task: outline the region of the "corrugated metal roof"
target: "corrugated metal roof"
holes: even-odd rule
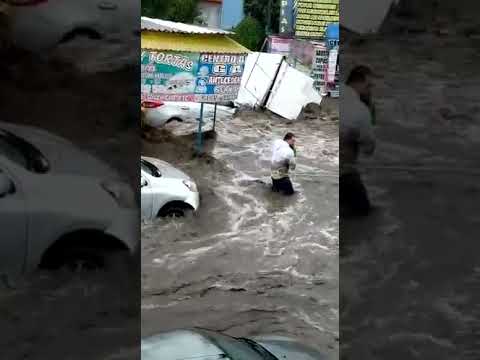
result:
[[[207,35],[226,35],[233,34],[232,32],[226,31],[219,29],[215,29],[209,28],[193,25],[169,21],[159,19],[155,19],[146,17],[141,17],[141,29],[143,30],[163,32],[174,33],[193,34],[200,35],[204,34]]]
[[[226,36],[221,36],[209,34],[198,36],[190,34],[181,33],[177,33],[146,31],[142,31],[141,40],[141,48],[145,50],[167,50],[193,52],[214,53],[243,54],[250,53],[250,50],[244,47],[240,44]]]

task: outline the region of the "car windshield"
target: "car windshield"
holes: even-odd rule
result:
[[[49,163],[39,150],[30,143],[8,131],[0,129],[0,153],[7,157],[11,161],[32,172],[41,173],[49,172]]]
[[[147,161],[143,159],[141,161],[141,169],[145,172],[151,176],[156,177],[160,177],[161,175],[161,174],[158,168],[154,165]]]
[[[201,330],[202,334],[207,337],[219,347],[233,360],[279,360],[252,340],[244,339],[237,339],[218,333],[206,330]]]
[[[239,338],[236,340],[238,340],[244,343],[263,356],[263,359],[268,360],[278,360],[278,359],[263,347],[254,341],[246,338]]]

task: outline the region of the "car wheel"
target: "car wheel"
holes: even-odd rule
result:
[[[193,211],[193,208],[187,204],[183,203],[174,203],[172,204],[168,204],[163,207],[160,211],[159,213],[159,217],[168,218],[176,218],[185,217],[185,215],[189,212]]]
[[[166,124],[168,124],[174,121],[180,122],[184,122],[182,121],[184,120],[178,117],[173,117],[166,121]]]
[[[86,28],[85,29],[81,28],[82,29],[76,29],[68,33],[61,39],[59,43],[62,44],[70,42],[76,39],[82,38],[86,39],[95,40],[99,40],[102,38],[100,34],[94,30]]]
[[[103,269],[106,267],[106,254],[102,251],[92,251],[92,249],[83,249],[80,248],[67,251],[62,255],[62,264],[60,267],[66,268],[71,271],[75,272],[84,271],[89,271]]]
[[[107,271],[112,270],[118,266],[122,266],[128,263],[130,256],[129,252],[126,250],[108,249],[84,247],[73,247],[68,249],[62,249],[56,253],[54,258],[50,260],[48,266],[45,267],[50,270],[56,270],[65,269],[74,272]]]
[[[155,129],[155,128],[147,124],[143,121],[141,123],[141,130],[145,132],[149,132]]]
[[[96,271],[101,270],[110,271],[115,269],[119,266],[122,267],[127,264],[130,258],[128,250],[118,250],[88,249],[87,248],[83,249],[80,248],[73,251],[66,255],[63,268],[64,267],[74,272],[89,271]]]

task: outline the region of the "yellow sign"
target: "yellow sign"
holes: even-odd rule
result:
[[[325,33],[326,25],[339,22],[339,0],[297,0],[296,17],[296,36],[300,37],[323,38]]]

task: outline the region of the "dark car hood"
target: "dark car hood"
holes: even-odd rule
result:
[[[329,358],[325,355],[316,350],[299,343],[296,340],[284,337],[268,336],[254,338],[253,340],[255,341],[270,352],[280,360],[326,360]]]

